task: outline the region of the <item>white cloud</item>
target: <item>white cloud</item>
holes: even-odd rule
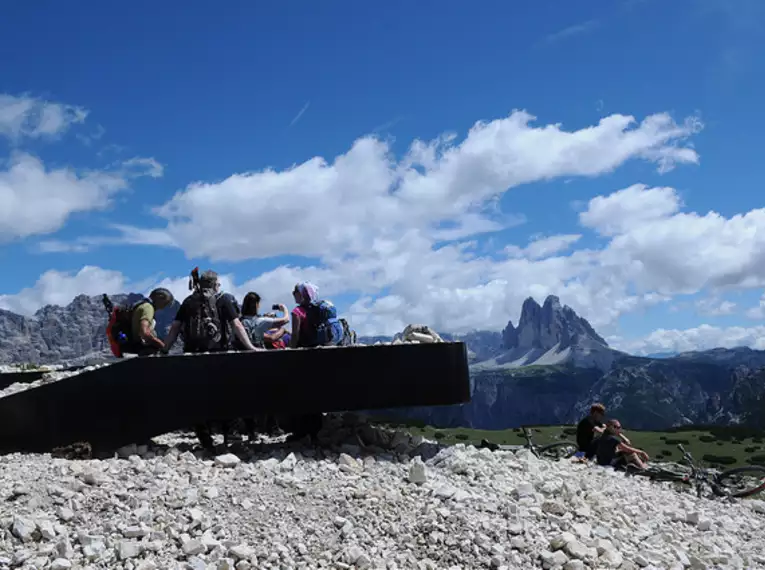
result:
[[[759,302],[758,306],[751,308],[746,312],[746,316],[751,319],[765,319],[765,295],[763,295]]]
[[[444,226],[457,231],[447,238],[465,237],[476,231],[495,231],[509,223],[496,208],[496,198],[509,189],[522,184],[564,176],[596,176],[613,170],[630,159],[641,158],[659,163],[665,167],[675,163],[697,163],[698,157],[694,150],[680,146],[681,141],[699,130],[701,124],[691,118],[678,126],[667,114],[651,115],[637,125],[633,117],[612,114],[594,126],[567,133],[558,125],[530,126],[533,116],[518,110],[505,118],[476,124],[459,144],[455,135],[446,134],[432,141],[414,141],[401,161],[395,159],[388,144],[372,136],[356,140],[349,151],[329,163],[318,156],[282,172],[270,170],[233,175],[218,183],[195,183],[176,193],[172,199],[155,210],[168,221],[165,231],[191,257],[209,257],[214,261],[231,261],[287,255],[299,255],[324,258],[365,252],[378,239],[393,239],[413,229],[432,239],[443,239]]]
[[[567,250],[581,238],[581,234],[563,234],[545,237],[541,237],[530,242],[524,249],[514,245],[510,245],[505,248],[505,252],[512,257],[519,258],[526,257],[530,259],[538,259],[548,257],[554,254]]]
[[[0,170],[0,203],[4,206],[0,210],[0,243],[33,235],[52,233],[61,228],[73,213],[103,209],[108,205],[113,194],[128,187],[126,181],[119,176],[104,172],[92,172],[78,173],[68,168],[48,170],[39,159],[28,154],[16,153],[10,159],[7,170]]]
[[[680,202],[675,190],[670,188],[652,189],[639,185],[607,196],[593,199],[588,210],[579,215],[581,222],[601,234],[612,238],[601,257],[601,265],[619,271],[641,291],[653,291],[664,294],[695,293],[703,289],[742,288],[760,287],[765,285],[765,209],[757,209],[728,218],[711,211],[704,215],[679,212]]]
[[[114,194],[127,188],[129,180],[142,176],[161,177],[164,169],[155,159],[136,157],[123,162],[110,171],[75,170],[69,167],[47,169],[40,159],[26,152],[14,151],[8,159],[4,170],[0,168],[0,202],[3,206],[0,212],[0,243],[31,236],[51,233],[61,229],[73,214],[107,208]],[[83,108],[30,97],[0,94],[0,136],[8,137],[14,145],[25,138],[57,138],[73,125],[84,122],[89,112]],[[87,249],[88,243],[66,244],[56,240],[40,243],[39,250],[48,252],[83,251]],[[87,139],[100,138],[105,129],[100,128]]]
[[[126,177],[148,176],[154,178],[159,178],[163,176],[164,170],[164,166],[152,157],[134,157],[122,162],[122,170]]]
[[[724,316],[733,314],[737,305],[733,302],[725,300],[721,300],[715,296],[710,298],[700,299],[695,304],[698,313],[705,316]]]
[[[576,233],[536,239],[520,253],[510,248],[506,260],[479,256],[473,242],[442,244],[519,223],[519,216],[500,212],[497,199],[510,187],[560,176],[595,176],[613,170],[629,159],[642,158],[667,166],[671,161],[697,163],[697,154],[679,144],[701,127],[694,119],[677,126],[666,114],[652,115],[637,125],[633,118],[613,114],[591,127],[567,133],[558,124],[532,128],[530,114],[516,111],[507,118],[475,125],[462,142],[447,134],[432,142],[415,141],[401,160],[395,160],[387,144],[371,136],[357,140],[349,151],[329,163],[317,157],[280,173],[272,170],[234,175],[216,184],[193,183],[155,211],[169,220],[166,228],[117,227],[126,243],[180,247],[188,257],[236,260],[292,254],[317,259],[309,268],[282,267],[234,288],[239,292],[252,287],[268,297],[287,295],[296,281],[308,277],[330,296],[342,293],[360,295],[348,312],[359,332],[393,333],[412,320],[426,322],[442,330],[499,329],[517,315],[524,297],[556,294],[598,326],[613,323],[622,313],[665,301],[668,295],[651,291],[629,292],[628,267],[603,263],[603,251],[585,249],[562,255],[578,238]],[[115,238],[102,236],[77,240],[75,247],[112,243]],[[588,214],[592,224],[598,223],[592,203]],[[64,247],[56,242],[47,248]]]
[[[0,295],[0,308],[9,310],[26,315],[31,315],[42,306],[47,304],[66,305],[70,303],[74,297],[80,294],[93,295],[122,293],[129,290],[132,286],[121,272],[90,266],[85,266],[77,272],[66,272],[51,270],[44,273],[32,287],[26,288],[13,295]]]
[[[636,157],[654,162],[664,171],[675,163],[698,163],[697,154],[679,144],[700,127],[693,119],[677,126],[667,115],[654,115],[635,125],[632,118],[613,115],[588,128],[566,133],[558,124],[532,128],[529,115],[518,111],[505,119],[477,124],[460,144],[449,134],[431,142],[415,141],[401,160],[395,160],[387,144],[370,136],[357,140],[349,151],[329,163],[318,157],[280,172],[270,170],[233,175],[218,183],[194,182],[156,210],[168,223],[159,229],[117,225],[118,236],[83,237],[69,245],[77,249],[118,242],[181,248],[190,259],[237,260],[292,254],[312,258],[310,267],[283,266],[243,283],[226,274],[223,285],[240,297],[249,290],[259,291],[267,303],[288,302],[294,282],[310,278],[328,298],[342,294],[358,296],[346,312],[358,333],[394,333],[410,322],[423,322],[442,330],[500,329],[517,318],[523,300],[530,295],[538,299],[554,293],[597,327],[612,328],[620,315],[671,301],[676,294],[706,292],[709,296],[696,309],[718,314],[731,313],[732,303],[718,300],[723,289],[761,286],[765,281],[765,210],[755,210],[728,218],[716,213],[687,212],[676,190],[669,187],[651,188],[641,183],[589,201],[578,216],[581,226],[603,238],[597,247],[569,250],[581,242],[580,232],[538,237],[524,246],[506,246],[504,257],[481,255],[475,241],[456,242],[521,222],[521,217],[498,210],[498,198],[509,188],[534,181],[573,176],[598,176]],[[635,344],[662,350],[661,343],[728,342],[747,336],[736,329],[722,329],[717,338],[702,327],[691,331],[659,331]],[[188,292],[186,277],[169,277],[161,282],[181,298]],[[24,307],[44,302],[46,290],[35,285],[36,297],[26,292]],[[40,247],[57,250],[68,246],[51,240]]]
[[[666,352],[684,352],[696,350],[705,350],[718,347],[731,348],[741,346],[747,346],[761,350],[765,349],[765,326],[747,327],[732,327],[720,328],[703,324],[698,327],[685,330],[672,330],[660,329],[653,332],[644,338],[632,341],[614,343],[615,348],[636,354],[646,354]]]
[[[670,188],[650,188],[643,184],[637,184],[605,196],[597,196],[590,201],[587,210],[580,214],[580,221],[583,226],[595,229],[603,236],[613,236],[626,233],[632,229],[638,228],[646,223],[672,215],[680,209],[681,203],[674,189]]]
[[[19,97],[7,94],[0,94],[0,135],[7,137],[15,142],[23,138],[55,138],[70,128],[74,124],[83,123],[88,114],[87,110],[81,107],[47,101],[37,98],[25,96]]]

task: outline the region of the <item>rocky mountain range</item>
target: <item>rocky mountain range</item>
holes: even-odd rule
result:
[[[62,364],[73,365],[112,358],[105,332],[109,317],[100,297],[79,295],[67,306],[48,305],[41,308],[30,318],[0,308],[0,364],[24,363],[43,364]],[[165,335],[179,306],[177,300],[169,307],[155,314],[157,332]],[[134,303],[140,299],[141,295],[131,293],[111,296],[113,304]]]
[[[472,401],[466,405],[389,411],[391,415],[402,415],[445,427],[462,426],[486,429],[503,429],[525,424],[555,424],[575,422],[595,400],[603,402],[611,413],[632,429],[659,429],[688,424],[756,423],[765,408],[765,352],[744,347],[667,355],[656,358],[634,356],[612,349],[588,322],[554,296],[548,296],[540,306],[532,297],[524,302],[517,326],[510,321],[502,332],[477,331],[462,335],[441,334],[445,340],[461,340],[467,344],[471,363]],[[0,363],[81,364],[111,359],[105,332],[108,316],[99,297],[78,296],[66,307],[46,306],[29,318],[0,309]],[[157,332],[164,337],[178,306],[177,300],[172,307],[156,313]],[[135,302],[140,295],[114,295],[114,303]],[[360,337],[361,342],[391,341],[390,337]]]

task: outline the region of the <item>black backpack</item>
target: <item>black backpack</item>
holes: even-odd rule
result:
[[[187,318],[183,330],[183,336],[186,350],[201,351],[208,351],[221,348],[224,335],[223,325],[217,307],[218,294],[213,289],[201,289],[193,292],[189,299]]]

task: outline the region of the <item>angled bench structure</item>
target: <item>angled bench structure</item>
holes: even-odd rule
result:
[[[249,352],[236,352],[133,358],[17,393],[0,399],[0,452],[48,452],[54,448],[80,441],[89,442],[94,451],[109,450],[210,420],[228,420],[260,413],[292,413],[329,412],[459,404],[471,400],[467,350],[463,342],[428,344],[408,344]]]

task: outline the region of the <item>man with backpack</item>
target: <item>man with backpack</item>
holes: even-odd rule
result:
[[[184,342],[184,352],[212,352],[229,350],[235,337],[244,350],[255,350],[240,319],[239,307],[233,295],[220,291],[220,283],[216,272],[209,270],[199,275],[193,271],[191,287],[194,291],[183,302],[176,315],[165,341],[165,351],[169,351],[180,333],[182,333]]]
[[[104,306],[110,316],[106,331],[112,352],[116,356],[120,358],[127,354],[135,354],[142,356],[156,353],[164,348],[164,343],[157,335],[155,329],[156,324],[155,313],[171,305],[175,301],[172,294],[167,288],[155,288],[147,297],[143,298],[131,306],[125,305],[114,307],[108,295],[104,294],[103,299]]]
[[[199,275],[197,268],[192,271],[189,286],[193,292],[184,300],[175,317],[165,341],[165,352],[169,351],[179,334],[183,334],[184,352],[209,352],[226,351],[231,347],[235,338],[245,350],[256,351],[240,319],[239,307],[233,295],[220,291],[220,283],[216,272],[208,270]],[[198,439],[204,448],[209,450],[213,448],[213,441],[210,426],[206,424],[201,424],[194,427]],[[221,421],[221,429],[224,434],[224,441],[227,445],[231,434],[228,421]]]

